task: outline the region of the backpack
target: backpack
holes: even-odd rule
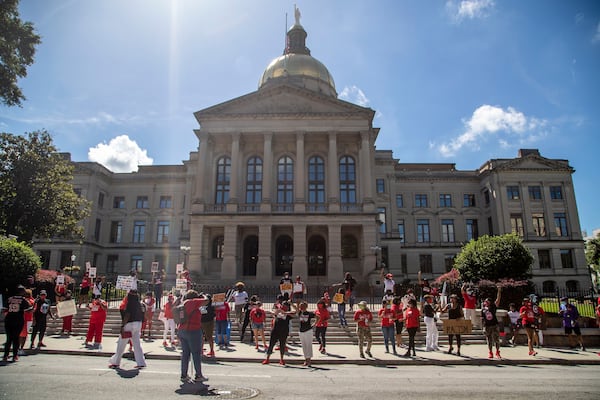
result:
[[[186,323],[188,319],[188,315],[186,314],[184,304],[180,304],[173,308],[173,318],[174,322],[178,325]]]

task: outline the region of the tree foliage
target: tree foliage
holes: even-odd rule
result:
[[[530,278],[530,268],[533,262],[533,258],[529,250],[523,244],[520,238],[512,233],[499,236],[483,236],[476,240],[471,241],[465,245],[455,259],[454,267],[459,271],[463,281],[477,281],[482,280],[497,281],[509,279],[519,280]]]
[[[34,276],[40,267],[41,263],[39,258],[32,249],[25,244],[14,239],[0,238],[0,287],[1,293],[6,294],[15,290],[17,285],[25,283],[29,275]]]
[[[27,136],[18,136],[0,132],[0,233],[16,235],[19,239],[30,243],[34,237],[52,237],[77,238],[82,237],[83,230],[79,222],[89,214],[90,205],[88,201],[79,197],[73,190],[73,165],[56,151],[50,135],[45,131],[28,133]]]
[[[21,20],[18,9],[19,0],[2,0],[0,3],[0,101],[8,106],[20,106],[25,97],[17,83],[18,79],[26,77],[27,73],[27,67],[33,63],[36,46],[41,43],[41,38],[35,33],[33,24],[29,22],[25,22]]]
[[[600,267],[600,235],[593,239],[589,240],[586,244],[586,248],[585,252],[588,265],[593,265],[597,271]]]

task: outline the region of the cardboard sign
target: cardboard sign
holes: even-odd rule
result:
[[[293,287],[292,283],[282,283],[284,284],[280,284],[280,291],[283,292],[291,292]]]
[[[463,319],[443,319],[443,330],[444,334],[470,334],[472,331],[472,321]]]
[[[68,316],[75,315],[77,311],[76,309],[76,305],[75,300],[65,300],[67,301],[58,302],[57,305],[57,313],[60,318]]]
[[[212,299],[213,303],[224,303],[225,301],[226,293],[217,293],[212,295]]]
[[[85,263],[86,271],[87,272],[89,273],[90,269],[92,266],[91,267],[91,262],[88,261]]]
[[[183,263],[180,263],[176,264],[176,274],[180,274],[183,273]]]
[[[65,283],[65,279],[64,275],[57,275],[56,278],[56,284],[63,284]]]
[[[187,290],[187,280],[185,279],[176,279],[176,289],[181,290]]]
[[[333,302],[340,304],[344,303],[344,294],[342,293],[336,293],[333,297]]]
[[[155,273],[159,271],[159,262],[155,262],[157,261],[151,263],[151,272]]]
[[[97,268],[95,267],[90,267],[88,271],[89,277],[92,278],[96,278],[97,270]]]
[[[127,291],[133,288],[134,288],[134,277],[130,276],[124,276],[120,275],[117,277],[116,288],[118,289],[127,290]]]

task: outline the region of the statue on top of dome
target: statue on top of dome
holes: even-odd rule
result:
[[[300,25],[300,21],[301,15],[299,8],[296,7],[296,5],[294,5],[295,9],[294,13],[295,17],[295,23],[296,25]]]

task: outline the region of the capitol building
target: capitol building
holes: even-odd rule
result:
[[[522,149],[511,159],[489,159],[474,170],[457,170],[454,163],[401,163],[390,150],[375,149],[379,128],[372,125],[376,111],[338,99],[333,76],[323,64],[312,56],[306,44],[307,33],[298,18],[288,32],[285,52],[266,66],[255,91],[196,112],[198,148],[180,165],[140,166],[136,173],[113,173],[98,163],[73,161],[75,190],[93,203],[90,216],[84,220],[85,239],[75,242],[58,238],[35,243],[34,250],[41,256],[45,269],[70,265],[72,255],[79,266],[88,261],[110,279],[136,269],[141,279],[150,279],[153,262],[166,271],[168,281],[174,281],[176,264],[183,262],[196,282],[228,284],[241,280],[249,284],[275,284],[286,270],[301,277],[307,284],[340,282],[348,271],[360,282],[377,282],[381,265],[394,274],[395,281],[416,280],[418,271],[432,279],[450,270],[456,255],[465,243],[482,235],[517,233],[533,254],[532,279],[541,293],[552,293],[558,286],[578,290],[591,287],[572,178],[574,171],[567,160],[546,158],[536,149]]]

